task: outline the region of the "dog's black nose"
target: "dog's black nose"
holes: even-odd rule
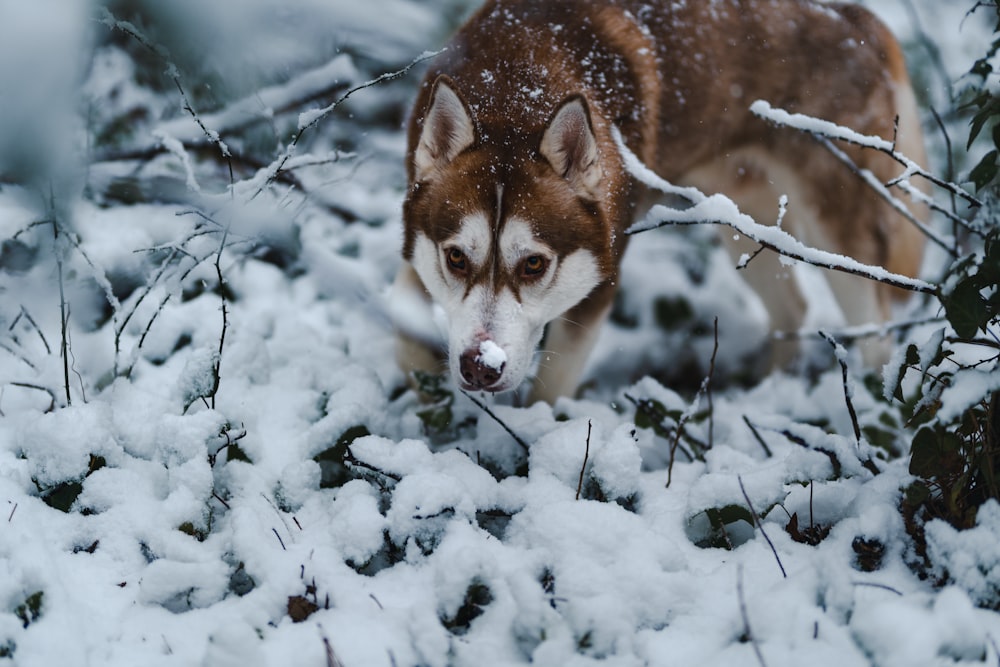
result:
[[[469,348],[460,357],[460,372],[465,383],[474,389],[488,389],[500,380],[505,364],[501,363],[496,368],[484,362],[483,356],[478,348]]]

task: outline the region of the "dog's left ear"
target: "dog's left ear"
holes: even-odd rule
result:
[[[540,152],[548,161],[556,172],[568,180],[578,193],[592,199],[600,199],[600,185],[603,174],[600,164],[598,145],[592,128],[588,105],[583,97],[576,95],[566,100],[553,117],[542,138]]]

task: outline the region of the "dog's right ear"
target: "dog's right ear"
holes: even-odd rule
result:
[[[452,80],[445,75],[440,75],[435,82],[428,111],[425,116],[418,144],[414,156],[414,174],[417,182],[425,182],[431,180],[438,171],[475,142],[476,136],[474,123],[467,106],[455,90]]]
[[[596,200],[600,199],[603,176],[600,160],[600,153],[591,122],[589,108],[585,99],[579,95],[574,95],[567,98],[552,119],[541,140],[540,153],[545,157],[556,172],[567,180],[580,195]]]

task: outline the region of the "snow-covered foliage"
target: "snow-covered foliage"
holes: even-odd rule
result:
[[[425,58],[472,7],[462,0],[240,0],[88,3],[6,2],[0,25],[0,665],[123,665],[837,665],[997,664],[1000,639],[1000,505],[987,501],[966,531],[938,519],[919,524],[906,511],[915,406],[901,404],[920,381],[899,369],[934,370],[951,333],[932,306],[915,301],[904,317],[916,321],[885,373],[865,376],[853,351],[816,337],[812,365],[801,376],[761,373],[764,312],[710,232],[701,228],[648,231],[629,249],[611,324],[601,335],[581,398],[522,409],[511,399],[464,395],[430,377],[421,403],[395,365],[386,294],[399,264],[404,119]],[[922,100],[949,109],[945,91],[986,47],[991,25],[959,2],[871,0],[906,43]],[[998,385],[994,365],[953,374],[947,392],[919,396],[928,406],[958,415]],[[808,323],[837,337],[838,316],[817,290]],[[944,169],[943,143],[927,121],[934,170]],[[923,285],[934,283],[943,259],[931,256]],[[498,367],[502,352],[483,346],[482,363]],[[966,135],[962,119],[949,119],[959,145]],[[713,199],[707,217],[730,211]]]

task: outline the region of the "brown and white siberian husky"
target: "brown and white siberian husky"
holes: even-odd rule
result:
[[[583,367],[613,300],[628,227],[644,209],[644,191],[626,171],[611,130],[617,127],[627,147],[669,182],[726,194],[758,221],[775,220],[780,194],[790,198],[783,227],[807,243],[912,276],[918,271],[923,238],[813,139],[793,130],[773,128],[747,111],[756,99],[891,140],[912,159],[923,160],[922,138],[915,104],[899,45],[877,18],[858,6],[793,0],[489,0],[458,32],[422,84],[409,125],[407,164],[409,188],[404,205],[403,266],[394,285],[401,368],[439,371],[444,354],[428,324],[434,303],[447,319],[447,358],[451,375],[464,390],[501,392],[517,388],[531,371],[534,352],[548,328],[530,399],[550,401],[575,392]],[[796,330],[803,320],[804,300],[775,255],[763,252],[744,271],[770,313],[772,329]],[[888,316],[890,288],[832,272],[828,280],[849,324],[881,322]],[[899,172],[885,155],[848,148],[850,157],[885,183]],[[726,236],[736,255],[754,249]]]

